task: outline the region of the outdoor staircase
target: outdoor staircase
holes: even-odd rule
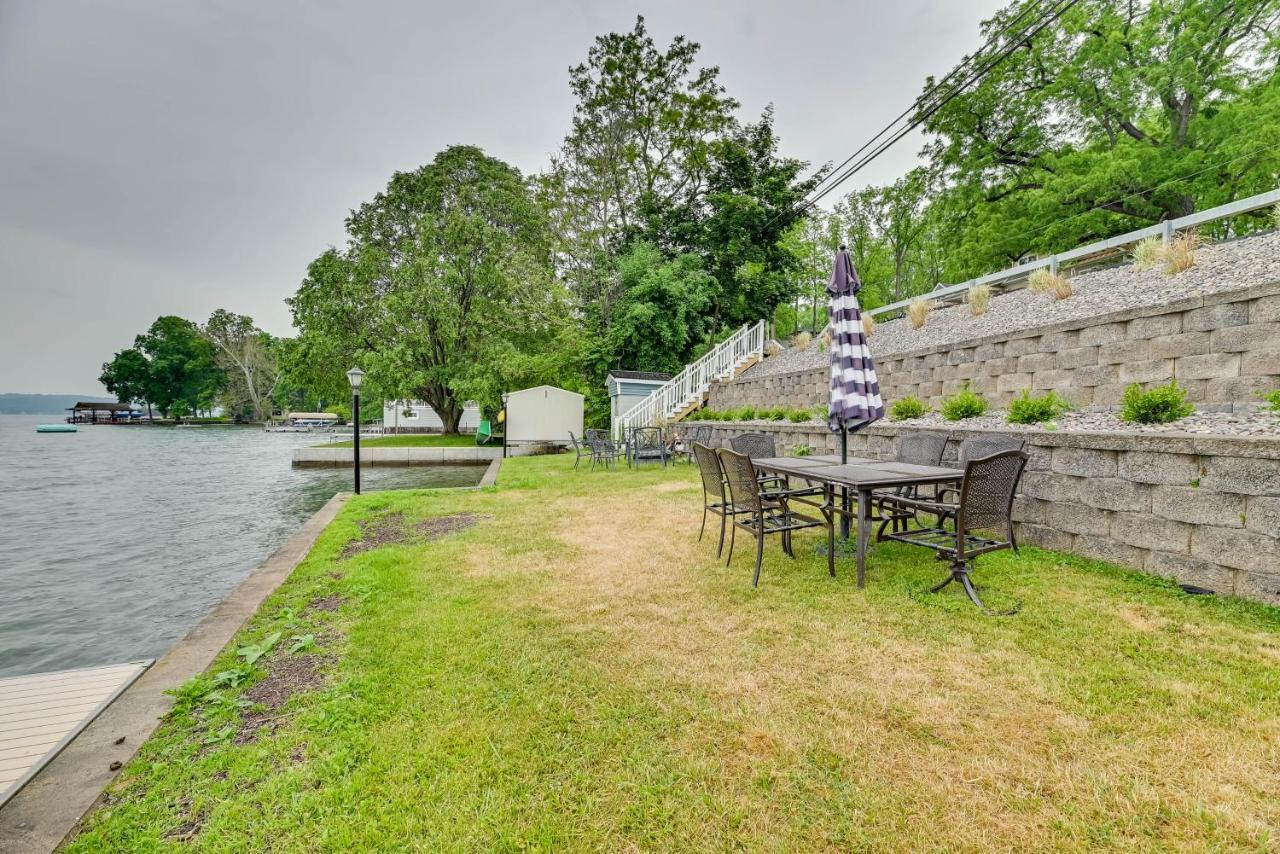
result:
[[[625,435],[633,427],[657,425],[682,418],[702,405],[712,382],[733,377],[763,358],[767,324],[763,320],[753,325],[745,325],[701,357],[688,365],[678,374],[642,401],[615,419],[612,426],[614,435]]]

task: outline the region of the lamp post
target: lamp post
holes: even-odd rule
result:
[[[354,491],[358,496],[361,492],[360,430],[360,417],[359,412],[360,388],[365,374],[357,367],[353,367],[346,375],[352,388],[352,396],[354,461]]]

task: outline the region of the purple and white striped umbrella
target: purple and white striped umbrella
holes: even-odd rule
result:
[[[827,289],[830,296],[829,311],[829,329],[831,340],[831,368],[830,375],[829,428],[834,432],[854,432],[884,417],[884,407],[873,362],[861,321],[860,307],[856,295],[862,286],[846,247],[842,245],[835,258],[833,273]]]

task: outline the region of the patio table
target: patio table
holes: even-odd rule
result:
[[[857,520],[856,559],[857,587],[865,587],[866,554],[870,537],[872,493],[876,490],[904,487],[955,483],[963,480],[963,469],[851,458],[848,464],[840,464],[838,458],[824,457],[782,457],[753,459],[756,469],[772,474],[795,478],[823,485],[824,491],[823,512],[829,514],[829,545],[834,537],[834,515]],[[847,488],[858,496],[856,512],[836,503],[835,494],[836,488]]]

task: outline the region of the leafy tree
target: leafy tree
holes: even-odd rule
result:
[[[103,364],[99,382],[122,403],[135,403],[146,402],[151,416],[151,403],[148,395],[151,385],[151,366],[145,355],[136,348],[129,348],[116,353],[111,361]]]
[[[491,378],[511,349],[526,350],[551,337],[566,316],[551,282],[550,245],[546,216],[519,171],[471,146],[453,146],[440,153],[431,164],[393,177],[386,190],[354,211],[347,221],[348,246],[326,251],[310,265],[306,279],[289,303],[303,336],[348,362],[359,362],[383,388],[427,401],[440,416],[448,433],[456,433],[465,400],[493,394]]]
[[[710,319],[707,314],[715,291],[716,282],[703,268],[699,257],[688,252],[667,261],[656,247],[646,243],[636,243],[617,263],[618,273],[625,295],[609,334],[610,367],[674,373],[683,368],[696,346],[709,332]]]
[[[211,408],[225,383],[225,374],[216,364],[213,345],[203,338],[195,324],[178,316],[161,316],[146,332],[135,339],[135,349],[146,357],[148,365],[144,399],[153,404],[167,417],[180,418],[190,413]]]
[[[253,421],[260,421],[269,415],[270,400],[280,376],[271,336],[256,327],[250,317],[218,309],[200,329],[201,333],[215,348],[215,361],[228,377],[224,390],[224,402],[228,411],[238,415],[245,411]]]
[[[951,266],[957,278],[997,269],[1029,252],[1046,251],[1126,231],[1271,188],[1280,167],[1280,96],[1276,65],[1280,8],[1273,0],[1175,0],[1171,2],[1083,0],[1050,29],[1022,46],[981,81],[930,118],[925,127],[935,138],[925,150],[935,170],[948,176],[948,187],[939,199],[953,220],[962,223]],[[1025,4],[1015,3],[984,24],[984,35],[1003,29]]]

